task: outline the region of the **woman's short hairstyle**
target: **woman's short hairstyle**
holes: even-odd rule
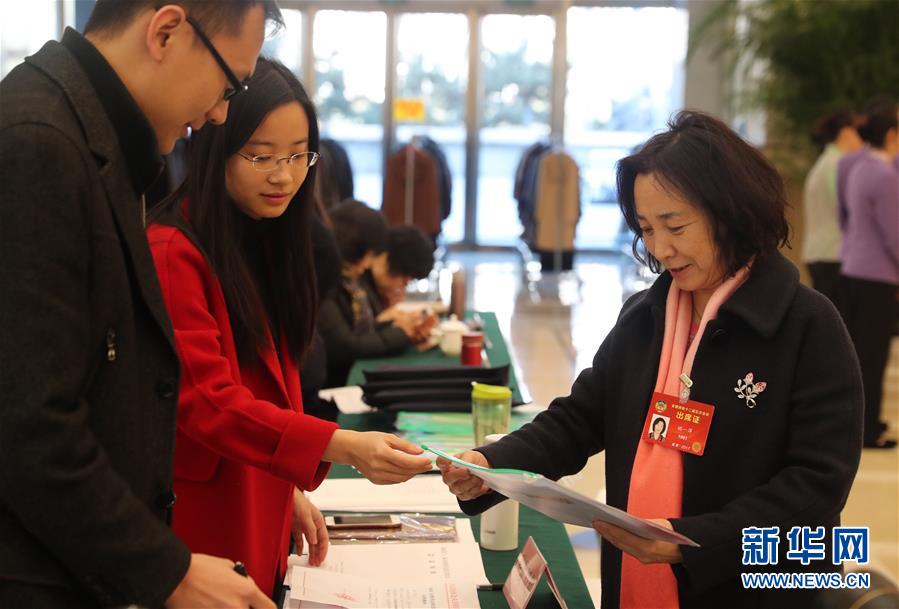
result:
[[[617,183],[620,209],[628,226],[634,233],[632,248],[636,258],[656,272],[661,271],[661,263],[643,247],[643,236],[637,216],[634,185],[638,176],[652,174],[662,187],[693,205],[707,217],[712,227],[714,240],[725,272],[730,276],[755,258],[761,258],[776,251],[779,246],[788,245],[789,229],[785,215],[786,199],[783,181],[778,173],[762,154],[721,121],[707,114],[694,111],[680,111],[669,121],[668,130],[652,137],[633,154],[620,160],[617,167]]]
[[[896,129],[899,122],[897,115],[897,100],[888,96],[877,96],[866,103],[863,111],[864,119],[858,130],[862,139],[873,147],[880,148],[884,146],[886,135],[892,129]]]
[[[822,148],[834,141],[839,135],[842,130],[847,127],[851,127],[855,128],[860,121],[861,117],[850,110],[845,108],[821,117],[815,123],[811,132],[811,140],[817,147]]]
[[[393,275],[421,279],[428,276],[434,266],[434,249],[433,242],[418,226],[408,225],[389,227],[387,243],[387,260],[388,272]]]
[[[381,213],[354,199],[346,199],[332,208],[329,212],[340,254],[344,263],[354,264],[363,259],[368,252],[380,253],[386,249],[388,228],[385,219]]]

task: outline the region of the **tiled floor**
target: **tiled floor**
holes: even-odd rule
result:
[[[469,302],[475,309],[495,311],[511,348],[519,377],[527,387],[535,405],[546,406],[555,396],[566,394],[579,371],[588,366],[600,343],[615,321],[622,301],[623,282],[627,282],[629,265],[623,255],[579,255],[574,273],[528,281],[518,254],[504,253],[451,253],[449,262],[464,266],[468,278]],[[899,495],[899,451],[864,451],[856,480],[843,513],[843,524],[871,527],[871,567],[888,575],[894,582],[899,580],[899,511],[896,506]],[[599,566],[595,535],[587,529],[570,527],[578,559],[594,600],[599,601]],[[895,431],[899,420],[899,338],[894,338],[885,388],[884,416]],[[582,493],[597,497],[603,490],[603,458],[602,453],[592,458],[582,472],[570,478],[571,483]]]

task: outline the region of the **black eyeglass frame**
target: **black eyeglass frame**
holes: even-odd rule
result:
[[[231,87],[224,92],[223,100],[228,101],[238,94],[247,90],[248,85],[240,81],[236,75],[231,69],[197,22],[191,16],[187,15],[186,20],[193,28],[198,37],[213,57],[225,75],[231,86]]]

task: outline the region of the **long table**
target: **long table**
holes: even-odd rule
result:
[[[488,579],[492,582],[504,582],[511,570],[516,558],[529,536],[533,538],[546,559],[558,587],[569,608],[582,609],[594,606],[564,526],[560,523],[524,506],[520,506],[519,525],[519,545],[516,551],[499,552],[481,549],[481,555]],[[543,577],[529,605],[528,609],[555,609],[559,606]],[[366,422],[364,418],[376,415],[341,415],[339,422],[343,428],[384,430],[383,421],[379,420]],[[482,609],[508,609],[508,603],[501,591],[479,591],[478,595]],[[361,477],[359,473],[349,467],[334,465],[328,477],[340,478]],[[480,516],[471,517],[471,525],[476,539],[479,539]],[[455,514],[459,517],[467,518],[467,516]]]
[[[520,506],[519,547],[517,551],[500,552],[481,549],[481,553],[487,575],[491,582],[503,582],[508,575],[520,550],[529,536],[533,537],[548,563],[563,597],[570,608],[581,609],[594,606],[566,531],[562,524],[524,506]],[[387,365],[417,366],[458,364],[459,359],[446,356],[438,349],[422,352],[410,347],[406,352],[396,357],[358,360],[349,373],[347,385],[355,385],[364,383],[363,371]],[[489,344],[485,350],[491,366],[510,365],[509,384],[513,392],[513,401],[520,403],[531,400],[516,378],[507,345],[494,314],[489,312],[479,312]],[[394,431],[395,414],[379,412],[351,415],[341,414],[338,421],[342,428],[364,431]],[[555,609],[558,605],[544,578],[531,601],[529,609]],[[478,592],[482,609],[506,609],[508,605],[501,591]],[[359,473],[347,466],[333,466],[329,475],[336,478],[359,477]],[[480,517],[470,518],[475,537],[479,539]]]
[[[392,365],[407,366],[447,366],[459,364],[459,357],[445,356],[438,347],[422,352],[414,347],[409,347],[404,353],[392,357],[360,359],[355,362],[348,375],[346,385],[360,385],[365,382],[364,371],[376,369],[382,366]],[[486,337],[485,348],[490,367],[509,365],[509,386],[512,390],[513,404],[527,403],[531,399],[518,381],[505,340],[499,327],[495,314],[488,312],[477,312],[484,324],[483,330]]]

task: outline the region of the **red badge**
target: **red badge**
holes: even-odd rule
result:
[[[714,406],[690,400],[685,402],[676,397],[654,391],[643,430],[643,440],[660,444],[690,454],[701,456],[704,452],[714,411]]]

